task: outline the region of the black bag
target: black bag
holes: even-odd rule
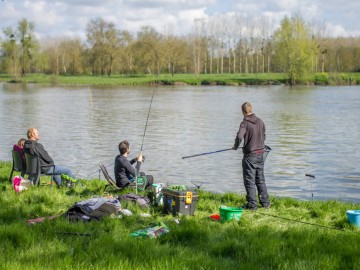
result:
[[[69,221],[77,222],[78,221],[84,221],[99,220],[105,216],[109,216],[116,213],[121,209],[121,205],[118,200],[101,197],[97,197],[78,202],[73,205],[64,215]]]
[[[133,202],[137,204],[142,208],[146,208],[150,206],[150,201],[148,197],[132,193],[127,193],[129,194],[124,194],[119,196],[118,199],[120,201],[129,201]]]

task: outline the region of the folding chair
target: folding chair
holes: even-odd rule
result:
[[[18,151],[12,150],[12,158],[13,160],[12,165],[12,169],[10,175],[9,181],[11,182],[12,180],[13,172],[21,172],[21,174],[22,178],[25,174],[25,163],[22,158],[21,153]]]
[[[30,181],[31,180],[33,182],[34,186],[38,186],[40,183],[40,177],[43,176],[51,176],[51,186],[53,181],[53,176],[57,174],[49,174],[41,173],[41,168],[39,156],[26,153],[25,152],[26,167],[25,174],[27,174]],[[54,169],[55,171],[55,165],[51,165]]]
[[[109,187],[113,189],[114,190],[122,190],[125,188],[121,188],[117,187],[116,183],[110,176],[105,166],[104,166],[100,161],[99,166],[104,176],[108,183],[109,184],[105,186],[104,191],[105,191],[107,187]]]
[[[108,180],[108,185],[105,186],[104,191],[105,191],[107,187],[111,187],[114,190],[122,190],[129,187],[135,187],[136,185],[136,193],[137,191],[137,181],[132,182],[128,185],[125,187],[123,187],[119,188],[116,184],[116,183],[110,176],[105,166],[100,161],[99,166],[106,180],[107,182]]]

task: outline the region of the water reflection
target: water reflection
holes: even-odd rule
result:
[[[358,165],[360,128],[358,116],[360,112],[360,87],[302,87],[288,88],[280,86],[268,87],[201,87],[181,86],[156,88],[144,143],[144,153],[146,160],[142,167],[146,171],[154,175],[158,181],[191,185],[191,181],[206,181],[202,188],[222,192],[230,191],[243,193],[241,162],[242,155],[239,150],[182,160],[182,156],[223,149],[231,147],[242,117],[240,106],[244,101],[252,101],[256,114],[264,120],[267,128],[267,144],[273,147],[266,164],[266,177],[270,194],[310,199],[313,193],[315,199],[337,199],[359,201],[360,177]],[[117,144],[124,139],[130,140],[134,154],[140,149],[153,87],[96,88],[83,86],[45,87],[38,85],[0,84],[0,117],[2,142],[0,146],[0,160],[10,160],[10,148],[20,137],[24,137],[27,129],[32,126],[39,128],[42,142],[56,162],[70,167],[80,176],[98,177],[97,169],[99,161],[111,165],[117,152]],[[305,173],[315,174],[315,179],[310,180]],[[112,173],[113,167],[109,166],[108,170]]]

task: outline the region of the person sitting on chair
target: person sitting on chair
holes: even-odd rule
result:
[[[116,156],[115,160],[114,171],[116,181],[116,185],[120,188],[127,187],[131,182],[135,181],[135,179],[138,174],[143,159],[142,152],[136,157],[130,161],[127,158],[130,151],[130,146],[128,141],[123,141],[119,143],[118,147],[120,154]],[[145,176],[147,181],[145,187],[146,188],[150,188],[153,183],[153,176],[150,175],[146,175],[140,171],[139,175]],[[135,168],[131,165],[136,163]]]
[[[20,138],[22,139],[19,139],[18,143],[13,145],[13,150],[19,152],[20,152],[23,164],[24,166],[25,164],[25,158],[23,148],[24,144],[26,140],[25,138]]]
[[[54,166],[54,161],[50,156],[41,143],[38,143],[39,138],[40,138],[38,130],[35,128],[30,128],[27,133],[28,140],[25,141],[24,146],[24,153],[38,156],[40,160],[41,173],[46,174],[53,175],[54,181],[56,182],[57,186],[61,186],[62,183],[61,174],[67,175],[74,179],[76,178],[70,169],[66,167],[58,165]]]

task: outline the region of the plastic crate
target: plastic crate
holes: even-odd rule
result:
[[[179,214],[188,215],[194,215],[196,207],[196,203],[198,199],[198,194],[195,190],[178,191],[165,188],[162,190],[164,207],[163,210],[164,214],[171,214],[175,216]]]

